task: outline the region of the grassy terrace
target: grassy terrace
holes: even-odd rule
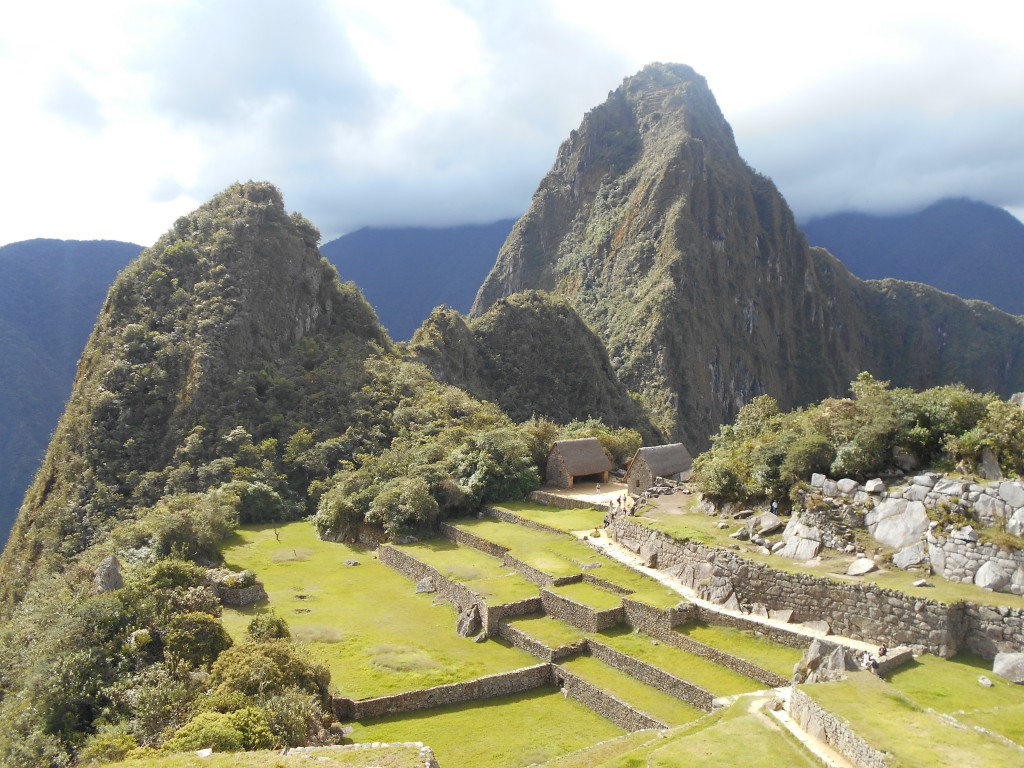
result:
[[[924,655],[893,672],[888,679],[891,685],[920,707],[955,716],[960,721],[971,726],[981,726],[1024,746],[1024,686],[1012,684],[991,672],[991,663],[967,653],[962,653],[951,660],[945,660],[929,655]],[[995,684],[990,689],[977,684],[979,675],[986,675]]]
[[[623,653],[650,664],[662,670],[703,688],[716,696],[729,696],[752,692],[764,688],[763,684],[729,669],[672,646],[660,643],[645,634],[634,632],[626,628],[617,628],[595,635],[595,639]]]
[[[521,694],[357,723],[351,737],[358,742],[422,741],[432,747],[440,765],[449,768],[460,766],[486,766],[496,768],[512,768],[544,762],[603,740],[622,735],[622,730],[574,700],[565,698],[552,686]]]
[[[482,596],[489,605],[505,604],[537,596],[538,592],[537,586],[503,565],[498,559],[467,546],[463,546],[446,539],[434,539],[398,547],[422,562],[435,568],[451,581],[458,582]]]
[[[758,636],[751,631],[727,627],[710,625],[699,622],[690,622],[673,630],[694,640],[735,656],[787,678],[791,675],[795,664],[802,658],[803,652]]]
[[[550,648],[554,649],[577,641],[585,637],[586,633],[550,616],[540,614],[515,618],[507,622],[512,626],[520,630]]]
[[[622,596],[587,582],[580,582],[547,588],[552,592],[599,611],[616,608],[621,605]]]
[[[320,541],[309,522],[297,522],[277,527],[278,540],[271,525],[240,528],[223,550],[229,568],[255,570],[269,592],[269,604],[224,610],[223,623],[234,638],[242,636],[252,616],[272,610],[287,620],[295,637],[308,644],[315,655],[329,665],[332,672],[332,686],[337,693],[354,698],[364,698],[460,681],[532,665],[535,658],[495,640],[479,644],[455,635],[456,612],[448,604],[433,605],[433,594],[415,594],[413,584],[405,577],[380,563],[372,551],[347,545]],[[349,559],[359,562],[358,566],[343,565]]]
[[[658,690],[623,673],[588,655],[581,655],[558,663],[564,668],[604,691],[629,704],[638,710],[672,726],[693,721],[705,714],[705,713],[668,694]]]
[[[594,747],[551,763],[551,768],[675,768],[679,766],[701,766],[705,768],[732,768],[739,765],[745,768],[815,768],[821,765],[787,732],[781,729],[760,710],[761,702],[744,698],[729,708],[705,716],[699,720],[663,733],[652,739],[644,732]]]
[[[587,531],[602,527],[606,509],[591,508],[587,509],[562,509],[540,504],[533,502],[509,502],[497,506],[528,520],[546,525],[568,533]]]
[[[926,711],[896,687],[869,673],[852,673],[847,681],[803,686],[804,690],[829,711],[843,720],[849,721],[854,731],[875,748],[889,753],[894,757],[893,765],[908,766],[934,765],[938,761],[945,765],[982,765],[988,768],[1019,768],[1022,761],[1021,750],[971,728],[954,728],[938,714]],[[959,700],[966,704],[985,692],[974,680],[974,689]],[[946,684],[941,679],[929,678],[939,688]]]
[[[588,573],[634,592],[629,598],[660,608],[675,606],[684,599],[680,594],[656,581],[634,571],[588,546],[574,537],[532,529],[524,526],[488,519],[457,521],[456,527],[509,549],[512,556],[555,578],[583,573],[585,565],[590,565]],[[548,517],[565,511],[550,512],[554,508],[540,507]],[[540,513],[536,513],[537,519],[547,522]],[[591,594],[595,600],[599,597],[584,590],[580,594]],[[617,603],[602,607],[616,607]],[[579,601],[589,605],[584,599]]]
[[[820,564],[810,565],[791,560],[763,554],[759,547],[730,538],[729,534],[741,526],[741,521],[734,521],[726,531],[716,528],[721,518],[694,511],[682,514],[659,511],[655,508],[647,508],[635,521],[680,540],[693,540],[710,546],[729,548],[738,544],[742,549],[737,553],[750,560],[766,564],[778,570],[794,573],[803,573],[845,582],[867,583],[948,604],[962,600],[984,605],[1024,607],[1024,597],[1003,593],[993,593],[969,584],[951,582],[937,576],[927,576],[930,587],[914,587],[913,582],[927,575],[920,571],[905,571],[891,567],[859,577],[848,577],[845,572],[853,558],[849,555],[826,549],[822,550]],[[767,537],[771,542],[780,539],[780,533]]]

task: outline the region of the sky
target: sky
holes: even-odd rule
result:
[[[0,77],[3,107],[0,129],[0,245],[36,237],[126,240],[149,246],[181,216],[236,180],[267,179],[282,189],[288,209],[301,212],[319,227],[326,241],[361,227],[482,223],[521,215],[568,133],[624,79],[654,61],[686,63],[706,77],[749,165],[773,179],[800,220],[839,211],[909,212],[944,197],[969,197],[1024,214],[1024,4],[1011,0],[808,2],[533,0],[98,0],[86,3],[37,0],[0,6]]]

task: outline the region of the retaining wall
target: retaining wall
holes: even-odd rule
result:
[[[512,645],[546,662],[554,662],[577,654],[587,650],[587,640],[582,638],[575,642],[556,648],[552,648],[541,642],[515,627],[503,622],[499,627],[498,634]]]
[[[710,610],[700,605],[694,605],[691,614],[692,618],[706,624],[730,627],[744,631],[751,631],[781,645],[802,650],[806,650],[813,639],[806,634],[780,626],[721,612]]]
[[[779,675],[740,658],[695,640],[672,630],[656,632],[652,635],[655,639],[678,648],[694,655],[725,667],[764,684],[769,687],[776,688],[787,685],[790,681]]]
[[[612,667],[617,669],[640,681],[682,700],[693,706],[709,713],[713,707],[714,696],[706,690],[640,660],[620,652],[595,640],[590,639],[588,645],[591,655]]]
[[[558,665],[552,664],[551,669],[552,681],[567,695],[582,703],[593,711],[629,732],[646,729],[666,729],[667,725],[643,713],[615,697],[603,691],[580,677]]]
[[[533,529],[549,533],[554,533],[560,535],[566,535],[565,532],[557,528],[520,516],[515,513],[508,510],[491,507],[486,507],[481,510],[485,516],[498,520],[512,523]]]
[[[789,716],[807,733],[823,741],[860,768],[889,768],[890,764],[883,753],[872,748],[852,730],[849,723],[841,720],[820,706],[808,695],[794,686],[791,690]]]
[[[514,557],[509,552],[502,556],[503,565],[517,571],[526,579],[539,586],[554,586],[578,582],[583,577],[580,573],[559,577],[553,577],[537,569]]]
[[[621,606],[604,610],[597,610],[541,587],[540,594],[544,612],[569,624],[584,631],[594,633],[616,626],[624,621],[625,617],[624,610]]]
[[[665,609],[660,609],[624,596],[622,603],[626,623],[631,627],[651,634],[664,631],[670,631],[673,627],[687,622],[690,618],[695,605],[684,602],[677,606]]]
[[[995,544],[959,538],[954,535],[947,536],[930,533],[926,536],[929,562],[932,572],[950,581],[972,584],[1015,595],[1024,595],[1024,550],[1009,550]]]
[[[364,720],[397,713],[417,711],[466,702],[509,695],[534,689],[551,683],[550,666],[545,663],[504,673],[494,674],[468,681],[368,699],[356,700],[339,697],[333,699],[334,714],[340,720]]]
[[[577,509],[593,508],[595,503],[576,499],[568,498],[540,490],[536,490],[529,494],[529,499],[538,503],[565,509]]]
[[[447,538],[456,542],[476,549],[500,559],[510,550],[448,523],[442,522],[439,527],[440,533]]]

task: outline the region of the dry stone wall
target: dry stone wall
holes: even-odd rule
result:
[[[960,530],[946,536],[936,534],[936,527],[927,535],[928,559],[933,573],[951,581],[974,584],[985,589],[1017,595],[1024,595],[1024,550],[1011,551],[990,543],[981,543],[976,535]]]
[[[482,511],[485,516],[500,521],[513,523],[519,525],[536,530],[565,536],[565,532],[553,527],[518,515],[510,511],[502,509],[490,507],[485,507]],[[588,507],[592,505],[584,505]]]
[[[499,545],[448,523],[443,522],[439,525],[441,534],[452,541],[468,546],[500,559],[508,552],[508,548]]]
[[[568,498],[540,490],[537,490],[530,493],[528,498],[532,501],[549,506],[553,506],[564,509],[585,509],[594,507],[593,502],[584,501],[579,499]]]
[[[791,691],[789,715],[805,732],[823,741],[860,768],[889,768],[890,763],[886,758],[885,754],[871,747],[853,731],[848,722],[842,721],[819,705],[808,695],[794,686]]]
[[[558,665],[551,665],[554,682],[565,694],[582,703],[593,711],[629,732],[646,729],[656,729],[661,730],[667,728],[666,724],[638,710],[617,698],[605,692],[573,673]]]
[[[543,661],[553,662],[587,651],[587,640],[582,638],[575,642],[564,645],[553,649],[519,629],[506,623],[502,623],[499,628],[498,635],[515,647],[525,651]]]
[[[334,714],[340,720],[366,720],[392,714],[417,711],[477,700],[500,697],[531,690],[551,683],[551,672],[550,665],[544,663],[508,672],[490,675],[464,682],[447,684],[435,687],[368,699],[354,700],[336,696],[333,701]]]
[[[621,624],[625,618],[624,610],[621,606],[604,610],[597,610],[555,593],[547,589],[541,588],[540,594],[544,612],[586,632],[596,633]]]
[[[727,606],[761,604],[772,610],[791,610],[795,621],[825,620],[837,634],[891,646],[915,645],[943,657],[953,655],[959,646],[959,625],[951,619],[949,607],[930,600],[918,599],[893,591],[862,584],[846,584],[804,574],[787,573],[743,558],[730,551],[709,547],[694,541],[680,542],[628,519],[619,519],[610,528],[615,539],[636,553],[644,546],[657,549],[659,567],[705,598]]]
[[[655,639],[678,648],[699,657],[732,670],[757,681],[769,687],[775,688],[785,686],[789,681],[775,673],[762,668],[752,663],[676,632],[670,631],[660,631],[652,635]],[[803,638],[805,646],[807,638]]]
[[[594,657],[642,682],[682,700],[693,706],[709,713],[713,707],[714,696],[706,690],[633,657],[622,653],[591,638],[588,642],[589,651]]]

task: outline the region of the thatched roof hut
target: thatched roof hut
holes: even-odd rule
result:
[[[570,440],[555,441],[548,459],[546,477],[547,483],[564,488],[572,488],[577,480],[592,480],[598,482],[607,482],[612,465],[601,444],[595,437]]]
[[[657,477],[678,480],[688,480],[692,465],[692,456],[682,443],[664,445],[640,448],[631,460],[625,476],[625,481],[630,492],[637,494],[653,486]]]

